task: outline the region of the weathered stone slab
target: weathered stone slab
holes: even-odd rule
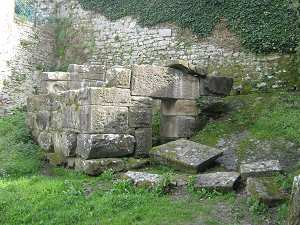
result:
[[[290,200],[290,206],[286,224],[291,225],[296,225],[300,224],[300,175],[294,177],[293,186],[291,195]]]
[[[199,111],[195,100],[173,100],[169,99],[167,100],[163,100],[161,101],[161,105],[162,115],[175,115],[173,116],[180,115],[188,115],[197,116]]]
[[[59,92],[64,91],[72,90],[81,89],[82,85],[81,82],[67,81],[42,81],[41,88],[41,90],[42,94],[46,94],[55,93]]]
[[[200,95],[206,96],[209,95],[222,96],[226,96],[230,95],[231,90],[234,82],[233,78],[221,77],[208,76],[205,78],[200,79]]]
[[[55,94],[46,94],[44,95],[40,95],[28,96],[27,101],[27,111],[29,112],[33,112],[45,110],[57,110],[58,107],[59,109],[58,101],[59,97]]]
[[[69,105],[69,104],[62,107],[61,112],[61,117],[62,127],[65,128],[69,128],[73,130],[74,131],[79,131],[80,127],[80,108],[75,104],[70,103],[73,105]],[[59,119],[61,118],[56,118]],[[59,122],[58,120],[57,122]]]
[[[125,173],[125,177],[126,176],[133,180],[134,185],[139,186],[137,187],[142,187],[149,188],[154,187],[162,182],[162,179],[158,177],[160,176],[157,174],[152,174],[144,172],[137,172],[129,171]]]
[[[226,192],[231,190],[235,190],[238,186],[238,182],[240,178],[240,174],[236,172],[215,172],[217,173],[202,174],[197,176],[195,180],[195,184],[194,187],[197,188],[203,188],[212,189],[216,188],[219,190],[225,191]]]
[[[208,121],[210,119],[206,118],[201,118],[193,116],[168,116],[162,115],[161,118],[160,132],[160,136],[164,138],[179,138],[190,137],[194,135],[203,128]]]
[[[146,108],[134,107],[130,107],[129,110],[129,127],[135,127],[133,128],[141,127],[143,128],[152,126],[152,108]]]
[[[241,164],[240,168],[241,172],[241,178],[244,179],[251,176],[252,177],[264,177],[271,176],[276,172],[280,172],[283,170],[282,169],[278,160],[270,160],[268,161],[263,161],[247,164]]]
[[[194,100],[199,94],[199,82],[198,78],[175,69],[166,67],[162,67],[146,65],[133,65],[132,68],[131,95],[136,96],[147,96],[155,98],[163,98],[186,99],[190,99]]]
[[[155,147],[150,151],[150,160],[158,164],[170,166],[176,169],[189,173],[197,173],[205,170],[205,169],[213,164],[215,160],[223,154],[221,150],[210,147],[186,140],[181,139],[176,141],[170,142],[166,144]]]
[[[124,170],[125,168],[125,163],[121,160],[123,159],[113,158],[99,159],[87,160],[81,159],[79,158],[75,160],[75,170],[84,172],[87,174],[95,176],[100,174],[107,170],[109,170],[112,172],[119,172]]]
[[[114,88],[97,88],[93,87],[95,88],[85,88],[80,90],[77,95],[78,103],[81,105],[93,105],[112,106],[130,106],[131,102],[130,90],[128,89]]]
[[[80,134],[78,135],[76,153],[86,159],[104,158],[113,157],[120,157],[128,155],[133,153],[134,149],[135,139],[132,135],[115,134]]]
[[[148,159],[142,159],[130,158],[125,162],[126,166],[126,170],[135,169],[142,167],[148,164],[149,164],[149,163]]]
[[[247,180],[247,184],[246,188],[247,194],[251,197],[259,204],[259,203],[263,203],[268,206],[271,207],[275,206],[284,202],[288,200],[287,196],[284,195],[280,190],[280,188],[273,177],[266,177],[254,178],[248,177]]]
[[[51,133],[47,132],[41,132],[38,137],[38,142],[41,148],[47,152],[49,152],[53,151],[52,141],[52,137]]]
[[[100,74],[105,74],[106,72],[106,66],[104,65],[84,65],[70,64],[67,72],[83,73]]]
[[[60,112],[54,111],[53,110],[52,115],[50,122],[52,129],[62,129],[62,113]]]
[[[189,74],[196,75],[204,76],[208,75],[208,71],[200,67],[187,62],[182,60],[174,59],[176,60],[167,60],[164,64],[165,67],[175,68],[180,70],[184,72]]]
[[[152,128],[140,128],[135,130],[135,134],[136,142],[134,154],[135,158],[148,158],[149,156],[149,152],[151,151],[152,145]]]
[[[47,130],[49,129],[50,121],[50,115],[49,111],[40,111],[36,113],[34,127],[37,130]]]
[[[153,100],[152,98],[146,97],[135,96],[131,96],[130,106],[135,107],[148,108],[152,108]]]
[[[128,119],[128,107],[107,106],[103,106],[93,105],[91,106],[87,106],[81,107],[80,114],[80,128],[83,133],[90,133],[113,134],[128,134],[132,133],[132,129],[129,128]]]
[[[54,151],[57,152],[61,152],[66,156],[74,156],[77,144],[77,135],[73,133],[61,132],[52,132],[53,141],[54,145]]]
[[[131,74],[131,70],[126,68],[117,66],[118,67],[113,67],[107,71],[106,77],[107,85],[107,86],[111,87],[124,88],[129,89],[130,87]]]
[[[73,73],[67,72],[43,72],[42,75],[42,81],[73,81]]]

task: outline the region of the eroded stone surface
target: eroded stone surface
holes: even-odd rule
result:
[[[234,190],[236,189],[238,185],[238,181],[240,177],[240,174],[236,172],[215,172],[217,173],[202,174],[197,176],[195,180],[195,183],[194,187],[197,188],[206,188],[211,189],[218,188],[219,190],[228,191],[233,189]]]
[[[233,78],[221,77],[208,76],[204,79],[200,79],[200,95],[206,96],[209,95],[222,96],[226,96],[230,95],[233,83]]]
[[[160,179],[158,174],[152,174],[144,172],[137,172],[129,171],[124,174],[129,177],[129,178],[133,180],[133,183],[137,186],[148,186],[152,187],[156,185],[161,183],[162,179],[161,178]]]
[[[126,170],[135,169],[142,167],[148,164],[149,162],[149,160],[147,159],[142,159],[130,158],[125,162],[126,166]]]
[[[104,171],[109,170],[112,172],[119,172],[124,170],[125,168],[125,163],[121,160],[123,159],[113,158],[99,159],[85,160],[79,158],[75,160],[75,170],[84,172],[87,174],[95,176],[95,175],[99,175],[104,172]]]
[[[254,178],[248,177],[247,180],[247,184],[246,188],[247,194],[251,197],[259,204],[259,203],[263,203],[268,206],[271,207],[275,206],[286,201],[287,201],[287,196],[284,195],[280,190],[280,188],[273,177],[266,177]]]
[[[52,132],[54,148],[55,153],[56,152],[61,152],[66,156],[74,156],[77,144],[77,135],[73,133],[63,132]]]
[[[115,134],[79,134],[77,144],[76,153],[86,159],[104,158],[113,157],[120,157],[128,155],[133,153],[135,140],[134,136],[129,135]]]
[[[136,142],[134,156],[137,158],[148,158],[149,156],[149,152],[151,151],[152,145],[152,128],[139,128],[135,130],[135,136]]]
[[[290,206],[287,220],[287,224],[290,225],[295,225],[300,224],[300,175],[294,177],[292,192],[290,200]]]
[[[192,64],[185,61],[176,59],[177,60],[167,60],[164,64],[165,67],[175,68],[181,70],[186,73],[190,74],[195,75],[205,76],[208,75],[208,71],[198,66]]]
[[[251,176],[252,177],[264,177],[271,176],[276,172],[281,172],[282,169],[280,164],[278,160],[270,160],[268,161],[263,161],[247,164],[241,164],[240,168],[241,172],[241,178],[244,179]]]
[[[165,165],[173,167],[176,169],[189,173],[197,173],[203,171],[208,167],[213,164],[214,161],[224,153],[221,150],[200,144],[186,140],[181,139],[176,141],[170,142],[166,144],[155,147],[150,151],[150,158],[152,161],[162,165]]]

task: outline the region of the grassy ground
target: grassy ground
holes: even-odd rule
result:
[[[195,190],[192,185],[193,177],[188,174],[178,172],[171,168],[152,164],[140,170],[167,175],[178,180],[182,181],[183,185],[174,189],[169,194],[163,194],[160,188],[148,191],[134,187],[127,180],[121,180],[122,173],[114,174],[107,172],[98,177],[91,177],[84,174],[62,168],[54,168],[49,165],[42,163],[38,155],[40,149],[34,142],[26,129],[25,120],[25,111],[18,109],[12,115],[0,119],[0,224],[283,224],[288,210],[288,203],[269,209],[262,204],[258,205],[246,196],[243,184],[237,191],[226,194],[222,194],[216,191]],[[250,131],[254,138],[261,140],[275,140],[279,136],[299,144],[300,136],[299,130],[300,124],[298,120],[300,113],[300,98],[299,93],[263,93],[255,95],[228,97],[224,100],[234,109],[229,110],[217,120],[211,123],[192,140],[204,144],[215,146],[221,138],[228,136],[233,132]],[[287,174],[277,174],[276,178],[281,185],[283,191],[289,194],[291,189],[292,173],[299,169],[300,164],[296,161],[284,169]],[[217,171],[223,169],[219,166],[211,168],[208,172]],[[45,168],[49,172],[40,174],[41,170]]]

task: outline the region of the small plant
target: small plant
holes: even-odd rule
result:
[[[196,100],[196,105],[201,109],[204,105],[203,98],[201,95],[197,97]]]
[[[169,173],[164,173],[164,174],[159,176],[160,179],[162,179],[161,183],[160,183],[154,187],[153,191],[155,191],[153,192],[160,196],[166,194],[168,194],[170,192],[171,188],[171,182],[173,182],[173,178],[172,180],[171,175],[172,173],[167,172]]]
[[[76,195],[76,196],[80,195],[84,195],[86,194],[88,190],[85,186],[85,185],[80,184],[76,185],[72,183],[67,180],[66,179],[64,183],[68,186],[68,187],[67,191],[63,191],[63,193],[68,194]]]
[[[120,41],[120,39],[118,35],[117,34],[114,38],[115,41],[118,42]]]
[[[20,42],[20,43],[23,49],[24,48],[26,48],[24,47],[31,44],[31,42],[25,39],[21,39]]]
[[[34,37],[35,39],[39,39],[39,35],[36,33],[35,32]]]
[[[264,214],[266,213],[268,208],[264,203],[259,203],[261,204],[256,203],[254,199],[250,197],[247,199],[247,203],[249,207],[249,211],[251,211],[253,215],[258,214]]]
[[[4,78],[3,83],[4,86],[8,85],[8,81],[5,79]]]
[[[113,177],[113,172],[109,170],[104,171],[102,174],[101,173],[100,179],[104,181],[111,181]]]
[[[275,175],[274,176],[277,183],[279,184],[282,191],[286,191],[290,193],[293,185],[294,175],[292,174],[282,174],[278,172],[277,172],[273,174]]]
[[[39,70],[43,71],[43,66],[41,62],[36,65],[36,69]]]
[[[15,78],[16,81],[20,81],[20,78],[17,74]]]
[[[10,66],[10,61],[6,61],[7,66]]]
[[[184,42],[183,46],[186,47],[191,47],[191,43],[187,41],[185,42]]]

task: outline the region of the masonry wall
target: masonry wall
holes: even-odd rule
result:
[[[41,86],[41,74],[42,70],[48,70],[54,66],[55,49],[55,37],[53,29],[39,28],[34,27],[33,24],[14,19],[14,1],[7,1],[7,12],[5,17],[1,16],[0,20],[3,26],[1,31],[1,35],[0,74],[0,117],[10,113],[12,109],[26,105],[26,98],[33,94],[38,94]]]

